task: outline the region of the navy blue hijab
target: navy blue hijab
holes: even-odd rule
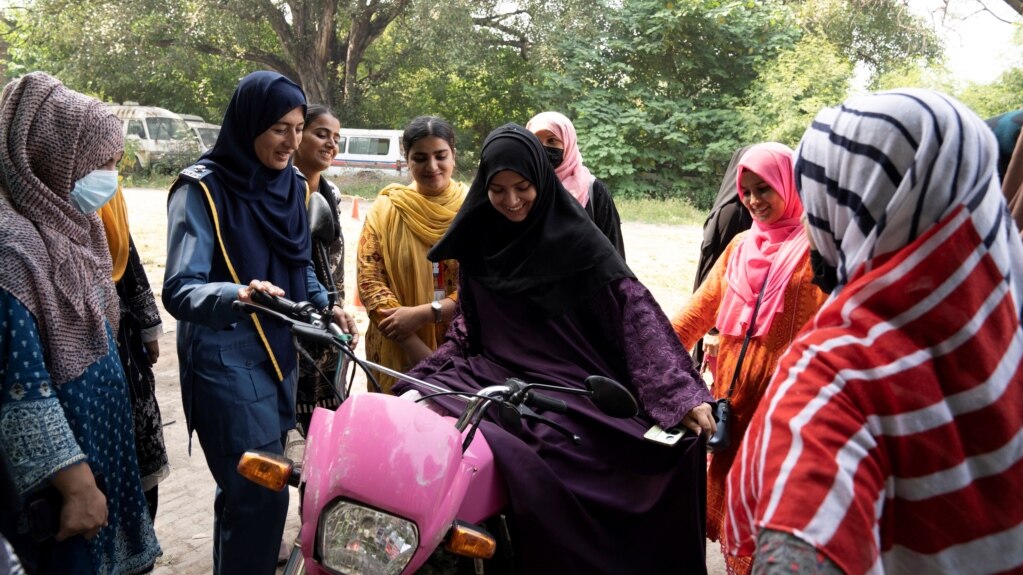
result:
[[[263,165],[256,155],[254,143],[258,137],[294,108],[301,107],[305,115],[306,100],[301,87],[276,72],[260,71],[247,75],[238,85],[227,108],[216,144],[198,161],[217,175],[227,194],[242,201],[227,202],[229,208],[249,211],[258,229],[237,230],[244,234],[257,233],[264,239],[250,243],[252,249],[266,248],[285,260],[292,262],[309,262],[310,243],[304,207],[305,183],[298,178],[290,160],[285,170],[274,170]]]
[[[302,301],[308,298],[306,279],[311,259],[311,242],[305,206],[306,184],[290,161],[283,170],[270,169],[261,162],[255,152],[255,140],[294,108],[301,107],[304,118],[306,103],[304,93],[298,85],[278,73],[261,71],[247,75],[238,85],[227,108],[216,144],[198,161],[212,172],[214,177],[203,179],[213,198],[220,225],[220,234],[239,284],[246,285],[254,279],[269,281],[284,289],[289,300]],[[295,364],[288,328],[282,323],[268,318],[264,324],[266,335],[285,376]],[[210,279],[232,281],[227,277],[217,277],[228,270],[214,268]],[[223,262],[215,256],[215,268]]]

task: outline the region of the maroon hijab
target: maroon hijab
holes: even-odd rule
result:
[[[0,98],[0,277],[0,288],[9,292],[31,311],[38,325],[52,381],[59,385],[77,377],[107,351],[106,323],[116,327],[119,311],[117,297],[111,277],[111,260],[101,222],[96,214],[82,214],[71,204],[70,193],[76,181],[96,169],[123,150],[122,124],[103,103],[68,89],[51,76],[36,71],[6,85]]]

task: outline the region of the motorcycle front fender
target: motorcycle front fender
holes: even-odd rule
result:
[[[306,557],[306,571],[312,575],[320,571],[313,561],[309,561],[314,549],[318,521],[325,507],[334,500],[341,498],[415,522],[419,535],[419,547],[405,572],[411,573],[423,563],[441,542],[453,522],[479,467],[463,461],[461,448],[462,436],[457,431],[451,418],[443,417],[419,404],[384,394],[364,393],[351,396],[334,412],[322,409],[314,411],[307,440],[303,470],[304,489],[300,541]]]

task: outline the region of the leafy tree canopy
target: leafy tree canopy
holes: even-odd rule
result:
[[[910,77],[934,59],[938,45],[933,32],[907,11],[903,0],[120,0],[21,0],[3,8],[0,32],[8,50],[7,77],[38,69],[54,73],[72,87],[110,101],[136,101],[219,120],[238,80],[253,69],[274,69],[300,82],[310,101],[331,104],[346,127],[401,128],[414,116],[431,113],[447,118],[457,128],[462,168],[471,169],[483,138],[495,127],[510,121],[523,123],[540,110],[561,110],[575,121],[586,163],[618,196],[681,197],[705,207],[734,148],[754,140],[773,139],[792,143],[818,108],[842,100],[852,78],[865,72],[873,86]],[[993,108],[1006,100],[1016,85],[1008,78],[1003,96],[982,90],[975,100]]]

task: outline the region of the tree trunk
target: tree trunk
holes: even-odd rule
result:
[[[337,48],[336,19],[339,0],[308,0],[301,2],[289,2],[291,13],[291,21],[289,25],[284,18],[270,20],[280,40],[285,56],[299,77],[293,79],[301,84],[309,103],[334,104],[334,88],[338,82],[336,67],[337,58],[335,52]]]
[[[355,94],[358,78],[358,69],[369,45],[383,33],[391,22],[405,11],[411,0],[367,0],[364,4],[360,2],[358,6],[351,15],[351,22],[350,31],[346,42],[345,63],[343,74],[341,97],[342,104],[351,100]]]
[[[1022,15],[1023,15],[1023,0],[1005,0],[1005,3],[1009,5],[1013,10]]]

